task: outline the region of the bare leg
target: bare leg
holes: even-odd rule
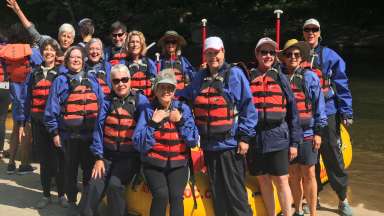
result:
[[[317,204],[317,186],[315,174],[315,165],[300,165],[301,172],[303,177],[303,183],[305,195],[310,208],[310,215],[312,216],[316,216],[317,214],[316,208]]]
[[[274,191],[272,183],[272,180],[271,180],[269,175],[262,175],[257,177],[259,183],[260,189],[264,203],[266,207],[268,214],[268,216],[275,216],[275,208]]]
[[[294,164],[289,166],[289,177],[290,181],[289,181],[291,189],[292,189],[292,194],[294,202],[295,210],[297,212],[302,212],[302,201],[303,195],[302,180],[301,182],[302,178],[300,167],[302,167],[298,164]]]
[[[292,195],[291,190],[289,186],[289,175],[285,175],[281,176],[271,176],[273,182],[277,188],[279,200],[282,210],[284,215],[291,215],[292,213],[292,206],[291,208],[292,202]]]

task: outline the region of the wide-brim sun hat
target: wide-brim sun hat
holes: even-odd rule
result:
[[[165,46],[166,40],[171,38],[176,40],[178,45],[181,46],[185,46],[187,44],[186,41],[183,36],[179,35],[176,31],[172,30],[168,30],[170,31],[166,31],[162,37],[160,38],[158,42],[159,46]]]
[[[301,57],[303,61],[306,60],[306,61],[309,60],[310,52],[310,48],[309,44],[303,41],[299,41],[296,39],[289,39],[285,44],[283,49],[278,53],[278,57],[281,59],[285,57],[286,56],[284,56],[287,50],[291,48],[298,48],[300,51]]]

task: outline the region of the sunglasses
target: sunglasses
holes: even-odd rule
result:
[[[126,33],[121,32],[123,33],[120,33],[112,34],[113,39],[114,38],[121,37]]]
[[[125,83],[126,83],[131,79],[128,77],[124,77],[120,79],[112,79],[112,83],[115,85],[119,84],[120,82]]]
[[[258,52],[260,52],[262,56],[267,56],[265,55],[270,54],[271,56],[275,56],[276,55],[276,51],[272,50],[261,50]]]
[[[167,44],[177,44],[177,40],[168,40],[164,42]]]
[[[300,52],[288,52],[284,54],[287,58],[292,58],[293,55],[294,57],[295,58],[300,58],[301,56]]]
[[[319,32],[320,29],[317,27],[313,27],[315,28],[304,28],[303,31],[308,33],[311,32],[316,33],[314,32]]]

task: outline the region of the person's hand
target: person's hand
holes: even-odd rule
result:
[[[26,136],[24,126],[20,126],[19,129],[19,138],[18,136],[19,140],[19,143],[21,143],[22,139]]]
[[[156,109],[153,114],[152,119],[155,123],[159,123],[165,118],[169,116],[169,112],[168,112],[164,110]]]
[[[199,68],[201,70],[208,68],[207,67],[207,63],[205,62],[206,63],[202,63]]]
[[[313,141],[313,148],[317,150],[320,148],[322,140],[321,136],[317,135],[315,135]]]
[[[104,161],[102,160],[97,160],[94,165],[92,172],[92,178],[94,179],[103,177],[105,173],[105,168]]]
[[[20,9],[20,8],[16,0],[7,0],[7,6],[13,10],[15,12],[19,11]]]
[[[289,152],[289,159],[290,161],[294,160],[297,156],[298,152],[297,154],[297,147],[290,147]]]
[[[238,145],[237,153],[241,155],[245,156],[248,151],[249,147],[249,144],[242,141],[240,141]]]
[[[54,146],[59,148],[62,147],[61,144],[61,140],[59,135],[55,135],[53,138],[53,140]]]
[[[180,121],[182,117],[182,116],[179,110],[177,109],[173,109],[169,114],[169,119],[170,121],[175,123]]]

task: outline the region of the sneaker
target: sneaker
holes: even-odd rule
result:
[[[18,174],[21,175],[33,173],[33,172],[35,169],[35,168],[28,164],[29,165],[20,165],[18,169]]]
[[[60,196],[62,197],[58,197],[58,204],[63,208],[68,208],[69,206],[69,204],[65,196]]]
[[[42,209],[46,207],[47,205],[51,203],[51,198],[49,197],[42,197],[42,199],[37,203],[36,208],[38,209]]]
[[[70,203],[69,201],[68,206],[67,216],[78,216],[80,215],[78,207],[76,204],[77,203],[71,202]]]
[[[16,167],[15,163],[9,163],[7,167],[6,173],[9,174],[14,174],[16,171]]]
[[[340,215],[343,216],[350,216],[354,215],[352,213],[352,209],[348,202],[348,200],[345,200],[339,203],[339,205],[338,210]]]
[[[303,206],[302,206],[304,214],[310,214],[310,208],[308,203],[303,203]],[[318,198],[317,203],[316,209],[319,210],[320,210],[321,207],[319,199]]]
[[[295,216],[304,216],[304,213],[300,213],[296,212],[292,215]]]

